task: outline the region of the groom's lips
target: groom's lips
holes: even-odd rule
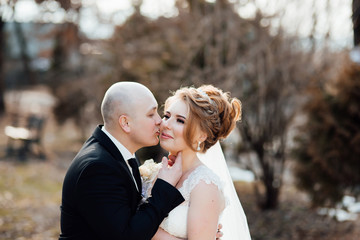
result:
[[[162,133],[161,136],[161,138],[166,139],[173,139],[173,137],[171,137],[171,136],[164,133]]]

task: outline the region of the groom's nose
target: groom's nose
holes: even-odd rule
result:
[[[156,125],[160,125],[162,121],[162,120],[159,114],[157,112],[156,114],[155,121]]]

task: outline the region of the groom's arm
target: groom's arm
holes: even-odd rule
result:
[[[133,184],[127,176],[119,176],[119,171],[114,171],[113,167],[107,165],[102,163],[95,163],[87,167],[83,172],[77,183],[77,189],[78,207],[80,214],[95,232],[99,239],[118,239],[135,240],[150,239],[155,233],[159,225],[169,212],[184,200],[180,193],[176,189],[166,182],[160,179],[155,182],[152,193],[152,197],[148,199],[149,203],[143,204],[139,210],[134,213],[130,210],[139,203],[135,200],[131,201],[131,192],[128,188]]]

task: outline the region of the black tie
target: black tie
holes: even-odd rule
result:
[[[137,161],[135,158],[130,158],[128,161],[129,165],[131,166],[133,175],[136,181],[138,188],[138,189],[141,193],[141,181],[140,174]]]

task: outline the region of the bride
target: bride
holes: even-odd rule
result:
[[[235,98],[231,99],[228,94],[210,85],[206,85],[199,88],[181,88],[166,100],[164,117],[160,129],[160,145],[172,155],[182,154],[182,168],[183,174],[176,187],[181,193],[185,199],[183,203],[171,211],[161,224],[152,240],[190,239],[188,240],[215,239],[218,223],[222,222],[224,236],[220,239],[243,240],[251,239],[245,215],[235,191],[220,145],[218,141],[227,137],[234,128],[241,115],[241,102]]]

